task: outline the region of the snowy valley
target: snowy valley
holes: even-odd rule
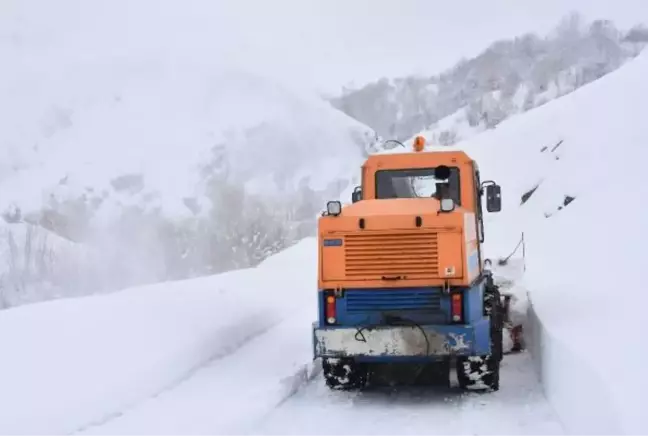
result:
[[[640,52],[648,39],[640,28],[620,34],[612,27],[599,23],[573,36],[576,55],[548,72],[541,65],[552,64],[559,40],[527,38],[493,45],[484,55],[454,68],[454,74],[480,74],[490,55],[506,68],[524,43],[537,50],[526,77],[515,80],[495,125],[468,122],[471,109],[500,91],[480,89],[464,102],[432,103],[437,111],[423,121],[416,109],[430,95],[416,91],[412,102],[401,95],[412,89],[389,84],[384,92],[354,91],[362,105],[343,112],[316,96],[248,68],[221,68],[201,61],[180,66],[154,58],[91,67],[77,59],[53,71],[46,83],[34,59],[15,58],[15,69],[0,71],[0,93],[0,116],[13,121],[0,134],[0,285],[0,434],[635,434],[648,432],[643,414],[644,364],[648,351],[642,334],[640,309],[648,300],[637,283],[645,262],[637,247],[647,241],[648,210],[641,204],[648,191],[642,177],[648,132],[642,120],[648,108],[648,53]],[[437,147],[441,134],[454,138],[443,147],[463,149],[478,162],[483,176],[502,185],[503,211],[486,217],[485,248],[498,278],[511,281],[525,328],[528,350],[504,356],[500,391],[484,395],[445,390],[350,393],[327,391],[317,361],[312,362],[311,324],[316,318],[317,241],[313,224],[328,199],[348,202],[366,154],[387,152],[387,132],[411,146],[413,135],[422,134]],[[357,112],[392,97],[397,105],[379,113]],[[558,85],[520,97],[520,91],[540,82]],[[381,121],[401,112],[398,132]],[[417,86],[430,90],[428,81],[404,80]],[[453,78],[453,85],[470,87],[470,80]],[[506,265],[496,265],[513,252]],[[541,69],[548,77],[533,76]]]

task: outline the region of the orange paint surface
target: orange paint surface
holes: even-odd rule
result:
[[[467,221],[474,230],[478,224],[471,225],[475,218],[477,196],[473,161],[463,151],[449,151],[433,152],[415,151],[406,153],[375,155],[369,157],[362,167],[362,182],[363,200],[344,207],[340,216],[321,216],[318,223],[319,255],[318,284],[319,289],[439,286],[445,283],[456,286],[469,285],[476,275],[476,271],[469,272],[468,256],[480,245],[475,237],[467,237],[464,227]],[[461,204],[452,213],[438,213],[439,201],[434,198],[413,198],[375,199],[375,175],[377,171],[390,169],[397,170],[437,167],[441,165],[458,168],[460,173],[460,190]]]

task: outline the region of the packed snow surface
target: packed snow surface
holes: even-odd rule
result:
[[[235,271],[203,279],[174,282],[126,290],[113,294],[74,299],[65,299],[0,311],[0,341],[3,349],[0,361],[0,434],[69,433],[102,423],[133,407],[144,399],[168,389],[186,379],[204,374],[197,369],[210,365],[234,353],[244,344],[278,326],[274,337],[266,337],[250,361],[241,354],[220,364],[226,371],[215,370],[217,386],[203,386],[206,391],[218,396],[224,408],[237,392],[250,394],[270,381],[279,385],[282,379],[298,373],[310,360],[308,325],[316,316],[314,293],[315,262],[303,259],[313,259],[316,248],[314,239],[306,239],[289,250],[267,260],[256,269]],[[276,361],[270,359],[283,347],[288,351],[283,359]],[[175,429],[164,426],[164,417],[156,417],[160,431]],[[290,316],[305,320],[296,326]],[[256,383],[247,382],[256,370]],[[204,404],[211,413],[216,404]],[[264,401],[263,392],[258,390],[259,401]],[[180,433],[192,430],[175,428]],[[266,360],[267,367],[259,367]]]

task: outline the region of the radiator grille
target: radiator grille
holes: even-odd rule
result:
[[[441,294],[439,290],[384,290],[356,290],[345,292],[346,308],[347,312],[351,313],[358,312],[377,312],[400,311],[417,311],[436,312],[441,310]]]
[[[391,277],[399,276],[403,279],[412,279],[435,278],[439,276],[438,241],[437,234],[430,232],[414,232],[410,233],[398,233],[354,234],[345,236],[345,272],[347,279],[364,280],[379,280],[386,276]]]

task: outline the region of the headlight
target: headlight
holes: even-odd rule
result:
[[[453,199],[449,198],[445,198],[440,201],[440,211],[443,212],[450,212],[454,210],[455,206]]]
[[[340,201],[329,201],[327,204],[327,214],[329,215],[336,216],[340,214],[341,212],[342,206]]]

